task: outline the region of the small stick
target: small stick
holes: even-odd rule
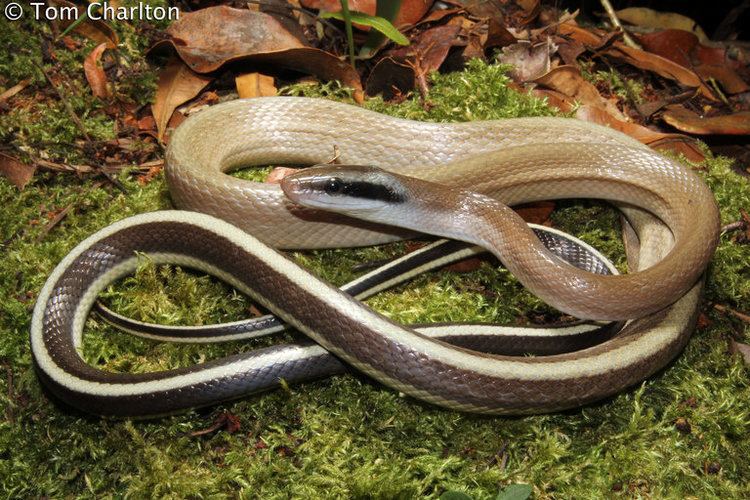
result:
[[[31,80],[27,78],[23,80],[14,86],[10,88],[1,94],[0,95],[0,103],[1,103],[12,97],[26,88],[30,84]]]
[[[60,99],[71,118],[81,132],[86,141],[92,141],[80,119],[75,112],[70,103],[66,98],[63,93],[54,83],[48,72],[39,63],[33,62],[43,74]]]
[[[730,314],[734,316],[742,321],[746,323],[750,323],[750,315],[743,313],[722,305],[718,304],[714,304],[713,308],[721,312]]]
[[[746,228],[745,227],[745,222],[743,221],[736,221],[725,225],[721,227],[720,232],[722,234]]]
[[[623,40],[625,44],[632,48],[640,49],[643,50],[641,46],[635,42],[625,30],[616,14],[614,9],[609,0],[600,0],[603,7],[607,13],[610,19],[614,26],[618,28],[623,34]]]

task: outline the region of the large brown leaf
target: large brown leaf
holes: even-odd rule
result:
[[[627,46],[617,40],[608,46],[604,44],[605,40],[602,36],[592,31],[582,28],[571,22],[559,24],[558,29],[559,34],[565,37],[569,37],[583,44],[593,50],[624,62],[641,69],[653,72],[665,78],[676,81],[687,87],[697,88],[704,97],[714,101],[719,100],[694,72],[672,61],[661,56]]]
[[[662,117],[666,122],[679,130],[693,134],[708,135],[716,134],[727,135],[750,135],[750,111],[742,111],[726,115],[714,116],[706,117],[689,110],[680,105],[671,105],[666,107]]]
[[[583,105],[576,112],[576,117],[583,120],[611,127],[622,132],[655,149],[666,149],[682,154],[689,160],[695,162],[702,162],[706,158],[697,145],[696,141],[689,137],[679,134],[671,134],[654,131],[638,124],[617,119],[600,107]]]
[[[276,95],[277,91],[272,77],[258,73],[249,73],[235,77],[235,84],[240,98],[247,98],[268,96],[272,96]]]
[[[164,67],[160,74],[155,100],[151,107],[157,126],[159,140],[163,140],[170,119],[175,109],[182,104],[194,98],[213,78],[198,74],[192,71],[179,59],[175,57]]]
[[[172,38],[154,44],[151,50],[172,46],[190,69],[198,73],[212,72],[229,62],[244,61],[259,64],[268,64],[315,75],[328,80],[337,80],[355,89],[355,98],[361,98],[361,84],[358,73],[349,65],[330,53],[304,45],[284,28],[276,19],[264,13],[221,6],[216,6],[185,14],[168,28],[167,32]]]
[[[700,26],[692,19],[686,16],[672,12],[660,12],[649,8],[639,7],[632,7],[617,11],[616,13],[619,19],[628,23],[646,28],[659,29],[670,29],[686,31],[693,33],[696,37],[702,41],[708,41],[708,37]]]

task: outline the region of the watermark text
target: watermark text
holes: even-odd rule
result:
[[[80,10],[74,6],[50,5],[44,2],[30,2],[31,14],[36,21],[75,21],[85,14],[87,18],[93,20],[144,21],[179,20],[180,10],[174,6],[166,7],[149,5],[140,2],[133,6],[114,6],[107,2],[103,2],[93,2],[88,4],[85,10]],[[20,19],[25,13],[23,8],[18,2],[11,2],[5,5],[3,12],[6,18],[12,21]]]

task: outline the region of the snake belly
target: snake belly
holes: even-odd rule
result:
[[[316,248],[369,245],[401,238],[412,233],[380,224],[365,223],[295,206],[275,186],[248,182],[226,175],[229,170],[249,165],[318,163],[329,159],[336,145],[344,163],[368,164],[483,192],[510,204],[574,195],[578,185],[587,197],[598,180],[555,174],[560,162],[557,145],[568,144],[578,161],[606,170],[601,155],[588,155],[586,151],[614,152],[620,166],[636,160],[636,173],[652,193],[648,203],[631,192],[623,178],[622,189],[605,197],[618,202],[628,220],[626,244],[632,269],[640,271],[659,264],[672,250],[674,241],[671,227],[647,212],[671,186],[648,181],[649,168],[664,169],[663,159],[635,141],[610,129],[568,119],[534,118],[452,124],[424,123],[392,118],[335,102],[302,98],[263,98],[219,104],[190,118],[174,132],[167,154],[167,177],[172,198],[179,207],[219,217],[229,224],[195,212],[157,212],[115,223],[82,243],[57,267],[40,294],[31,324],[32,351],[41,379],[58,395],[89,411],[107,414],[163,414],[189,405],[200,406],[235,397],[273,367],[300,359],[299,349],[271,356],[236,356],[194,367],[150,374],[106,374],[85,364],[78,353],[85,319],[97,293],[110,282],[134,269],[134,250],[149,252],[157,261],[181,264],[212,273],[243,291],[342,360],[391,387],[422,400],[457,410],[495,414],[539,413],[574,407],[611,395],[651,375],[672,359],[687,342],[696,318],[702,284],[700,277],[715,247],[718,233],[718,212],[709,191],[700,183],[695,184],[699,196],[690,200],[703,229],[694,248],[691,277],[674,275],[684,293],[670,298],[668,307],[632,320],[612,339],[576,352],[534,358],[491,355],[459,349],[391,321],[307,273],[271,248]],[[523,147],[534,149],[551,176],[542,179],[528,167],[511,176],[508,164]],[[481,154],[489,155],[501,168],[474,176],[466,173],[481,163]],[[693,183],[696,179],[672,161],[668,169]]]

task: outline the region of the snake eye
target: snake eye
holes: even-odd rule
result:
[[[338,178],[334,177],[327,181],[324,187],[325,192],[330,195],[338,194],[343,190],[344,184],[342,180]]]

